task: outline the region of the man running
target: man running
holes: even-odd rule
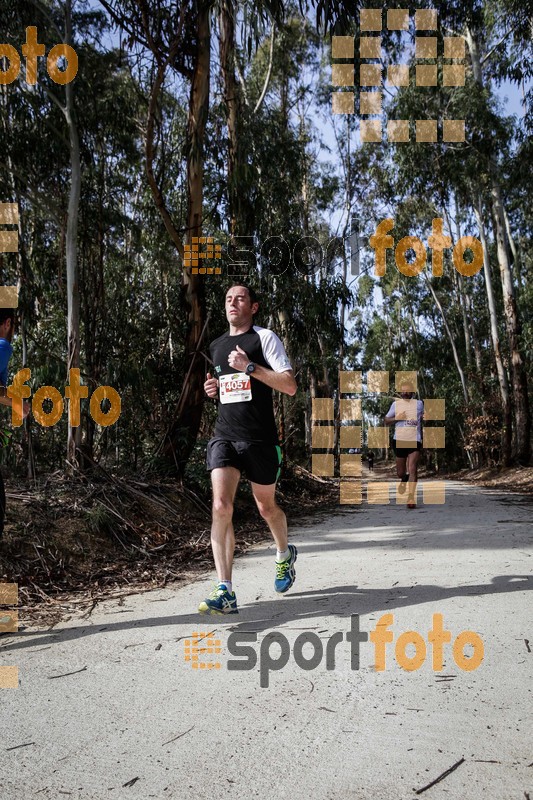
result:
[[[6,389],[8,382],[8,364],[14,349],[11,344],[14,332],[15,310],[7,308],[0,308],[0,404],[12,407],[12,398],[7,397],[6,393]],[[3,536],[6,502],[5,491],[3,479],[0,472],[0,540]],[[22,418],[25,419],[29,412],[30,406],[27,401],[23,401],[23,405]]]
[[[276,592],[284,593],[294,584],[297,547],[288,543],[286,516],[275,500],[275,486],[280,473],[281,455],[273,409],[272,389],[293,396],[298,389],[289,360],[281,341],[272,331],[252,324],[259,305],[255,291],[247,285],[237,284],[230,287],[226,294],[225,309],[230,329],[209,346],[216,378],[209,373],[203,387],[209,397],[218,399],[218,412],[214,435],[207,445],[207,467],[211,474],[213,494],[211,541],[218,581],[208,598],[200,603],[199,612],[206,614],[223,614],[238,613],[236,596],[233,589],[232,574],[235,540],[232,520],[234,498],[242,471],[248,479],[260,514],[266,522],[277,545],[275,587]]]
[[[416,509],[416,491],[418,463],[422,449],[422,421],[424,409],[423,401],[414,399],[415,395],[413,384],[406,380],[400,386],[400,401],[394,401],[384,419],[385,426],[395,425],[395,431],[393,441],[393,447],[396,457],[397,474],[401,482],[398,490],[401,494],[405,492],[405,483],[409,482],[409,488],[407,508]]]

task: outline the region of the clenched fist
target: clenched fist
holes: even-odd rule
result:
[[[228,362],[231,367],[240,371],[245,372],[247,365],[251,362],[244,350],[237,345],[235,350],[230,353],[228,357]]]
[[[216,398],[218,394],[218,379],[212,377],[210,373],[207,373],[207,378],[204,384],[204,390],[209,398]]]

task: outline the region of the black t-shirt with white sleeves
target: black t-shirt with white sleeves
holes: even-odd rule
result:
[[[214,366],[214,375],[219,381],[219,399],[217,420],[213,437],[229,440],[278,445],[279,441],[274,415],[272,389],[265,384],[251,376],[250,383],[251,398],[240,402],[220,402],[221,392],[220,381],[222,376],[233,376],[241,373],[229,365],[228,355],[239,346],[246,354],[250,361],[279,373],[292,369],[282,342],[272,330],[253,325],[247,332],[231,336],[228,331],[212,342],[209,349]],[[241,383],[237,377],[232,386],[240,387]]]

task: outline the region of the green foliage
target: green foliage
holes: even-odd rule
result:
[[[236,4],[237,34],[235,68],[242,97],[238,129],[240,153],[232,180],[239,192],[239,226],[256,260],[246,276],[262,293],[257,323],[275,328],[284,339],[298,375],[300,394],[284,405],[289,448],[307,464],[311,389],[321,395],[336,392],[338,369],[418,369],[422,396],[447,398],[447,457],[457,464],[478,447],[478,431],[487,431],[486,420],[501,420],[483,274],[460,282],[448,254],[442,279],[419,278],[401,276],[389,251],[387,274],[378,282],[374,279],[372,252],[364,248],[361,277],[341,279],[348,252],[341,239],[351,213],[368,236],[388,214],[395,219],[394,241],[411,234],[427,242],[433,218],[444,216],[455,236],[478,233],[472,204],[478,195],[483,205],[505,368],[510,362],[490,211],[490,168],[495,164],[519,257],[513,269],[529,385],[533,378],[533,305],[531,241],[532,114],[530,18],[518,0],[438,4],[443,24],[459,32],[469,25],[478,37],[490,79],[481,90],[468,67],[465,88],[403,89],[385,101],[390,117],[420,119],[442,116],[466,118],[470,137],[466,144],[355,145],[354,122],[331,118],[329,38],[321,39],[316,29],[356,33],[357,5],[318,2],[307,7],[269,2]],[[132,28],[121,48],[109,15],[80,3],[74,16],[74,44],[81,64],[73,88],[82,162],[82,187],[78,222],[82,376],[91,393],[99,385],[115,386],[123,400],[119,424],[105,430],[92,424],[86,400],[82,405],[83,446],[89,456],[109,467],[134,471],[166,468],[158,460],[158,448],[174,415],[192,356],[183,349],[188,317],[181,290],[181,264],[150,193],[144,173],[146,115],[155,68],[142,44],[139,4],[129,1],[112,7],[131,17]],[[2,91],[0,199],[19,202],[22,222],[21,255],[1,256],[3,283],[21,282],[20,301],[31,387],[65,385],[67,376],[65,238],[70,174],[68,133],[62,112],[51,97],[65,91],[50,81],[41,63],[37,87],[27,88],[22,79]],[[189,8],[182,47],[164,84],[157,110],[155,168],[169,214],[182,235],[187,223],[187,132],[191,65],[195,46],[193,3]],[[231,225],[227,112],[216,48],[218,6],[213,5],[211,94],[204,146],[203,232],[223,245],[222,271],[228,273]],[[25,26],[35,24],[48,50],[57,41],[63,18],[60,4],[52,0],[44,6],[0,1],[0,14],[10,41],[23,42]],[[38,470],[63,467],[67,412],[52,431],[32,424],[33,450]],[[212,275],[203,281],[209,324],[201,351],[227,327],[223,304],[225,282]],[[202,449],[213,424],[213,407],[206,405],[200,437],[188,466],[187,479],[207,491]],[[524,119],[505,116],[495,88],[503,79],[525,87]],[[152,30],[165,53],[175,32],[176,3],[160,2]],[[312,274],[290,256],[303,236],[317,237],[323,252],[322,264]],[[22,467],[29,456],[24,430],[17,429],[2,454]],[[274,235],[287,242],[280,269],[265,243]],[[450,330],[470,393],[466,404],[446,325]],[[400,37],[383,33],[392,61],[400,54]],[[22,338],[15,339],[12,372],[22,364]],[[94,509],[94,530],[108,523],[103,509]],[[379,418],[389,400],[377,400],[368,407]],[[364,7],[383,7],[375,0]]]

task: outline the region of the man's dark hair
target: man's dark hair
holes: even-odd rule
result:
[[[0,326],[8,319],[12,319],[12,324],[14,327],[15,319],[15,309],[9,308],[0,308]]]
[[[256,291],[252,287],[245,283],[233,283],[226,289],[226,293],[231,289],[238,286],[245,288],[248,292],[251,300],[251,304],[259,302],[258,297]]]

